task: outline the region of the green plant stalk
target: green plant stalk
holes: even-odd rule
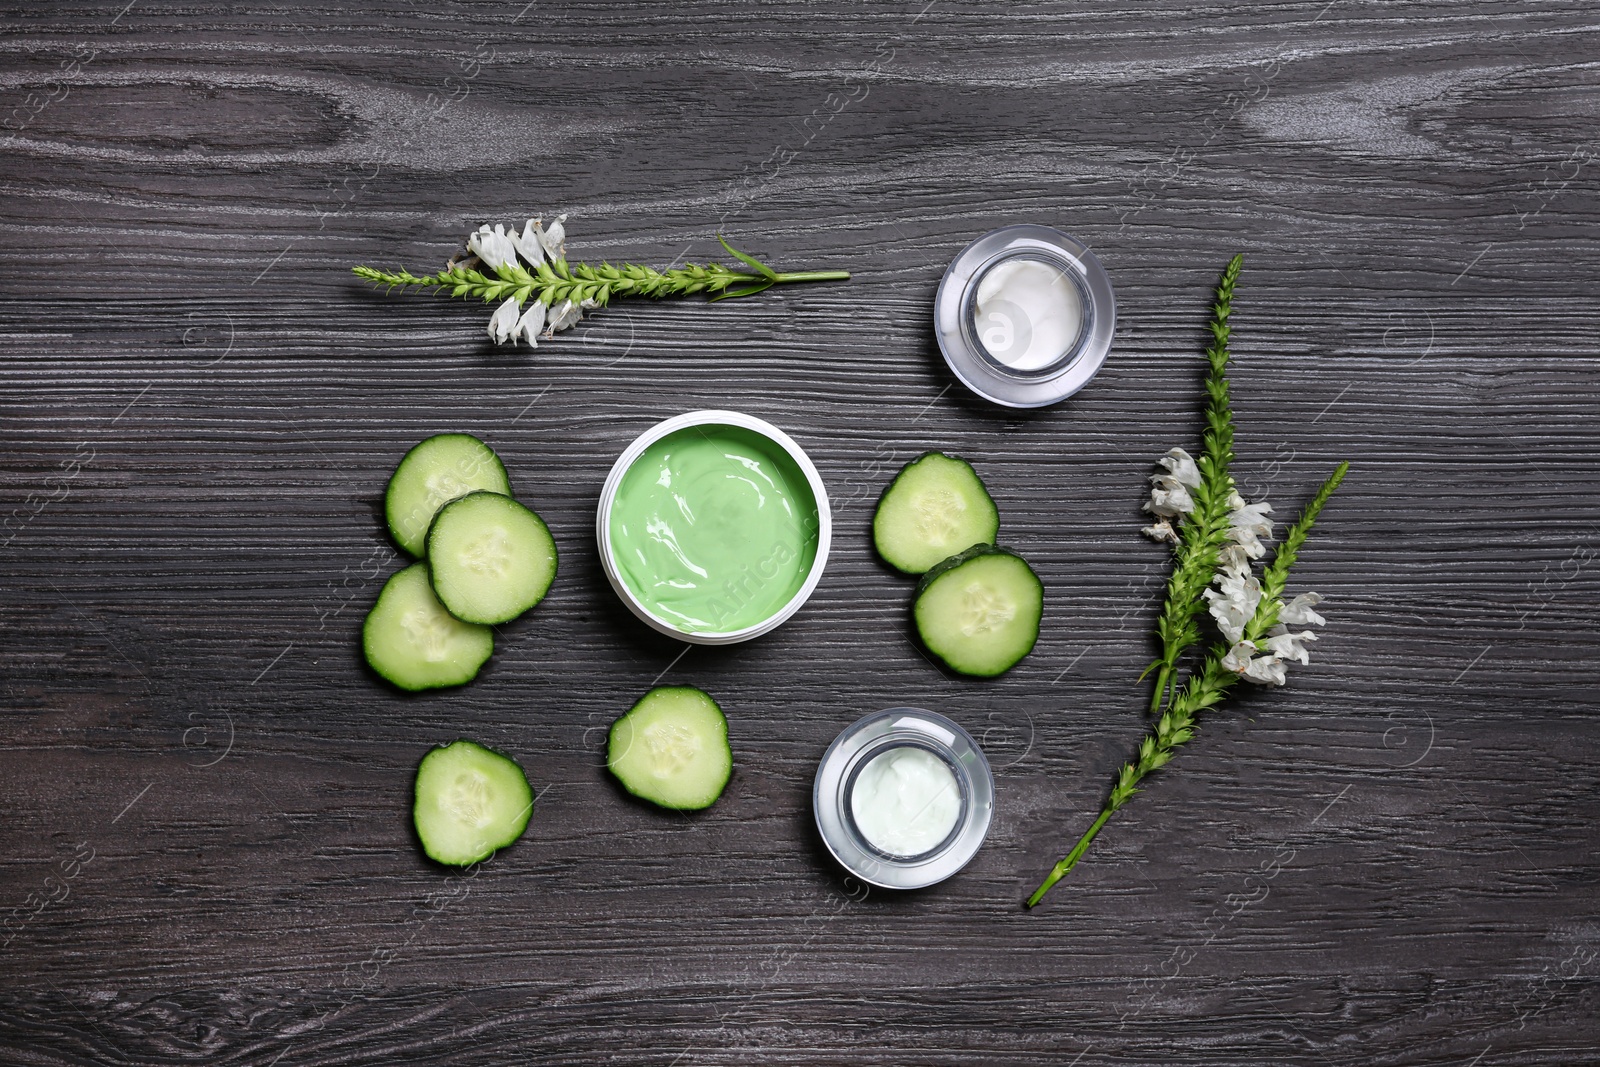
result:
[[[728,252],[751,268],[747,271],[737,271],[716,263],[688,265],[663,272],[638,264],[570,264],[564,259],[544,262],[531,269],[516,261],[486,271],[455,265],[431,275],[416,275],[404,270],[388,272],[365,266],[352,268],[355,275],[389,288],[413,286],[446,290],[451,296],[497,302],[514,297],[520,307],[532,300],[555,309],[567,301],[588,307],[603,307],[618,295],[660,298],[706,293],[714,300],[754,295],[776,284],[850,279],[847,271],[776,272],[722,241]]]
[[[1194,736],[1198,713],[1217,704],[1241,676],[1222,665],[1230,647],[1225,642],[1214,646],[1203,666],[1193,673],[1140,745],[1138,758],[1123,765],[1098,818],[1027,900],[1027,907],[1036,906],[1050,889],[1075,867],[1110,817],[1139,791],[1137,786],[1147,775],[1165,765],[1178,747]],[[1245,629],[1244,638],[1260,650],[1262,641],[1276,624],[1283,605],[1282,596],[1291,569],[1317,517],[1348,471],[1348,462],[1341,462],[1289,529],[1262,577],[1262,596],[1255,613]]]
[[[1215,576],[1219,553],[1227,541],[1229,509],[1227,503],[1235,485],[1229,469],[1233,458],[1233,430],[1228,378],[1231,303],[1242,265],[1242,255],[1236,255],[1225,269],[1218,284],[1210,327],[1212,342],[1206,351],[1208,369],[1204,384],[1206,399],[1203,447],[1195,462],[1202,482],[1191,494],[1196,507],[1187,520],[1178,523],[1179,540],[1162,613],[1156,625],[1163,652],[1144,673],[1157,672],[1150,710],[1152,715],[1159,713],[1169,695],[1177,696],[1177,664],[1181,655],[1201,639],[1199,617],[1207,607],[1203,595]]]

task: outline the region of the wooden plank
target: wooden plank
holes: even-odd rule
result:
[[[1594,923],[1600,748],[1594,729],[1596,417],[1596,14],[1577,0],[1183,5],[1102,0],[1005,11],[969,5],[717,4],[10,6],[0,36],[0,405],[2,683],[0,1059],[20,1063],[1136,1063],[1576,1064],[1600,1057],[1600,935]],[[1353,467],[1294,578],[1329,597],[1317,659],[1284,689],[1233,700],[1110,826],[1084,864],[1033,913],[1019,902],[1089,821],[1145,724],[1139,685],[1166,557],[1136,534],[1150,458],[1198,437],[1197,385],[1210,285],[1235,250],[1248,259],[1234,321],[1240,482],[1288,515],[1341,458]],[[838,510],[834,556],[814,600],[781,630],[747,646],[683,651],[635,622],[607,590],[591,539],[598,485],[621,447],[658,418],[707,405],[736,407],[785,426],[817,461]],[[360,663],[358,623],[398,558],[381,530],[383,481],[409,444],[443,429],[480,433],[557,536],[563,571],[546,603],[502,632],[494,661],[471,687],[411,698],[387,689]],[[1013,220],[1057,224],[1093,245],[1118,288],[1114,355],[1088,390],[1047,412],[1000,411],[964,393],[940,362],[928,318],[940,270],[971,238]],[[865,892],[831,865],[810,821],[810,778],[829,739],[858,714],[903,702],[944,710],[979,735],[998,770],[997,822],[971,868],[925,892]],[[934,446],[973,458],[1000,502],[1004,534],[1046,579],[1046,628],[1028,660],[991,683],[949,678],[918,654],[907,633],[908,583],[876,561],[867,532],[872,503],[897,465]],[[347,273],[355,263],[434,268],[476,224],[566,211],[573,257],[668,263],[719,257],[716,232],[781,267],[848,267],[850,284],[776,290],[749,301],[618,304],[534,351],[491,348],[482,307],[373,291]],[[658,679],[708,687],[730,711],[737,773],[710,812],[671,817],[630,802],[605,776],[599,745],[612,719]],[[541,794],[527,837],[471,878],[432,869],[416,851],[406,815],[411,772],[426,746],[464,734],[517,753]]]

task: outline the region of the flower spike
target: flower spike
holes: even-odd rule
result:
[[[847,271],[777,272],[752,256],[734,248],[719,234],[721,246],[747,269],[733,269],[714,262],[659,271],[635,264],[569,264],[566,259],[566,214],[560,214],[546,227],[539,217],[527,219],[521,230],[484,224],[467,236],[466,246],[483,269],[453,260],[437,274],[418,276],[405,271],[387,272],[364,266],[353,268],[356,275],[387,288],[411,286],[437,288],[457,297],[477,298],[499,304],[489,321],[487,334],[498,345],[525,339],[532,345],[541,328],[547,338],[578,323],[586,311],[606,306],[614,296],[637,296],[660,298],[703,293],[712,301],[755,295],[776,284],[848,280]]]

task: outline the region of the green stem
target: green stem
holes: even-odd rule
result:
[[[1038,904],[1045,894],[1063,877],[1072,870],[1100,830],[1106,823],[1114,812],[1110,809],[1103,811],[1067,856],[1057,863],[1045,880],[1026,901],[1029,908]]]
[[[1027,907],[1033,907],[1074,867],[1111,816],[1138,792],[1137,786],[1147,775],[1165,765],[1172,757],[1177,747],[1195,736],[1195,715],[1201,710],[1217,703],[1229,687],[1238,680],[1238,676],[1221,665],[1229,648],[1224,644],[1216,647],[1203,667],[1191,674],[1187,682],[1140,745],[1138,758],[1123,766],[1099,816],[1064,859],[1057,863],[1027,901]]]
[[[1150,710],[1151,716],[1158,715],[1167,698],[1173,672],[1173,667],[1163,661],[1153,689]]]
[[[828,281],[838,281],[849,280],[851,276],[848,271],[834,270],[830,271],[784,272],[777,273],[771,280],[777,283]],[[753,281],[759,276],[747,276]]]

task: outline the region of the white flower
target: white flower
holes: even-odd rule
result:
[[[581,307],[570,300],[566,300],[561,307],[548,316],[546,336],[552,336],[555,332],[567,329],[576,324],[581,319]]]
[[[514,337],[518,316],[519,307],[515,297],[509,297],[497,308],[489,321],[487,331],[491,339],[497,344],[503,344]]]
[[[1229,543],[1219,551],[1218,562],[1218,567],[1220,571],[1232,577],[1243,578],[1248,577],[1251,571],[1251,560],[1244,548],[1236,543]]]
[[[485,224],[467,238],[467,246],[475,255],[492,269],[497,269],[508,264],[514,265],[516,261],[516,249],[511,236],[506,234],[502,225],[497,224],[492,230]]]
[[[1156,462],[1167,468],[1167,475],[1152,475],[1151,481],[1166,477],[1170,477],[1187,488],[1198,488],[1201,483],[1201,475],[1192,457],[1182,448],[1173,448]]]
[[[1163,519],[1158,523],[1142,528],[1141,532],[1146,536],[1157,541],[1165,541],[1176,545],[1179,541],[1178,535],[1167,519]]]
[[[545,261],[545,253],[539,239],[539,219],[528,219],[520,235],[513,230],[508,236],[515,249],[530,266],[536,267]]]
[[[556,217],[548,229],[542,229],[539,220],[533,220],[533,227],[539,242],[551,260],[560,260],[565,258],[564,237],[565,239],[564,222],[568,215],[564,214]]]
[[[1273,510],[1268,503],[1249,504],[1235,492],[1230,496],[1229,505],[1231,510],[1228,516],[1229,537],[1243,548],[1246,554],[1252,559],[1259,558],[1266,553],[1260,541],[1260,536],[1271,540],[1273,523],[1264,517]]]
[[[1251,641],[1239,641],[1232,646],[1221,661],[1222,667],[1237,673],[1243,678],[1258,684],[1283,685],[1287,679],[1283,661],[1276,656],[1260,656],[1256,647]]]
[[[1221,590],[1205,589],[1204,596],[1210,603],[1209,610],[1220,631],[1231,644],[1241,640],[1245,627],[1253,617],[1261,599],[1261,585],[1256,577],[1224,573],[1217,576],[1215,580]]]
[[[1282,623],[1289,625],[1324,625],[1326,620],[1312,608],[1324,599],[1318,594],[1313,592],[1296,596],[1280,610],[1279,618]]]
[[[1266,650],[1282,660],[1296,660],[1302,664],[1309,664],[1309,654],[1305,644],[1318,638],[1313,631],[1307,630],[1297,634],[1290,631],[1282,624],[1273,627],[1266,641]]]
[[[1185,487],[1171,476],[1156,476],[1157,482],[1151,493],[1151,499],[1143,506],[1144,510],[1163,518],[1171,518],[1181,514],[1191,513],[1194,509],[1194,503]]]
[[[1233,645],[1225,655],[1221,664],[1225,669],[1240,673],[1247,669],[1258,650],[1252,642],[1241,641]]]
[[[1191,456],[1181,448],[1174,448],[1156,461],[1167,471],[1151,475],[1149,480],[1153,483],[1150,499],[1142,509],[1166,519],[1193,512],[1195,506],[1188,490],[1201,484],[1200,474]],[[1146,530],[1147,535],[1166,540],[1166,534],[1151,534]],[[1160,531],[1162,524],[1158,524],[1153,529]]]
[[[1286,682],[1285,668],[1282,660],[1275,657],[1257,657],[1251,661],[1242,672],[1242,677],[1257,684],[1281,686]]]
[[[537,335],[544,326],[546,317],[546,310],[545,305],[537,301],[533,301],[528,308],[517,321],[513,330],[513,337],[526,340],[530,347],[537,347]]]

